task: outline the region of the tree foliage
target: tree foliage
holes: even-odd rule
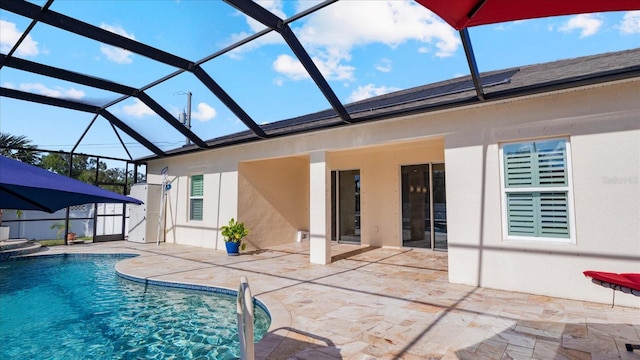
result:
[[[38,164],[39,158],[36,152],[28,149],[34,149],[36,148],[26,136],[20,135],[21,136],[13,135],[8,133],[0,132],[0,155],[13,158],[29,164]]]
[[[36,148],[26,136],[17,136],[0,132],[0,154],[6,156],[28,163],[65,176],[69,176],[73,178],[90,184],[94,184],[111,191],[118,193],[122,193],[126,182],[126,193],[129,193],[133,180],[133,171],[126,173],[124,169],[118,168],[108,168],[107,164],[103,161],[98,161],[97,158],[84,155],[73,155],[72,160],[71,173],[69,173],[69,164],[70,154],[66,153],[49,153],[43,156],[39,156]],[[138,174],[138,182],[144,179],[144,174]]]
[[[74,155],[71,170],[71,177],[90,184],[96,184],[105,189],[119,193],[123,193],[123,188],[128,178],[126,193],[129,193],[130,187],[133,180],[133,171],[129,171],[128,177],[124,169],[118,168],[108,168],[107,164],[103,161],[98,161],[96,158],[83,155]],[[61,153],[51,153],[42,157],[40,166],[50,171],[69,176],[69,154]]]

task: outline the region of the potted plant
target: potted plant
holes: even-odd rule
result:
[[[223,237],[225,242],[227,253],[230,256],[234,256],[239,255],[239,251],[245,249],[247,245],[242,242],[243,238],[249,234],[249,230],[245,228],[244,223],[238,222],[233,218],[229,222],[229,224],[221,227]]]
[[[58,222],[51,225],[50,227],[53,231],[53,229],[57,229],[57,239],[60,239],[62,232],[64,232],[66,227],[64,222]],[[69,223],[69,227],[67,235],[67,241],[69,242],[73,242],[77,239],[76,237],[76,233],[72,232],[71,229],[71,223]]]

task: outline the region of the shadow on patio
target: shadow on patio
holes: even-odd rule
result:
[[[255,347],[256,355],[256,359],[300,359],[319,360],[323,359],[334,360],[343,358],[340,349],[329,339],[292,328],[277,328],[267,333]]]
[[[623,349],[625,341],[638,342],[637,309],[519,293],[448,283],[447,254],[412,249],[365,247],[332,243],[333,262],[328,265],[309,264],[309,243],[293,243],[231,257],[223,252],[199,248],[166,244],[141,245],[128,243],[68,247],[59,250],[78,252],[138,252],[140,256],[122,261],[116,265],[118,270],[140,278],[237,289],[240,276],[248,277],[254,296],[268,306],[273,318],[269,333],[256,346],[256,359],[347,359],[351,360],[380,359],[473,359],[528,358],[562,359],[603,358],[640,358],[637,354],[614,350]]]
[[[513,327],[492,335],[483,341],[456,352],[459,359],[572,359],[580,360],[603,359],[640,359],[640,353],[632,352],[626,350],[625,344],[630,343],[636,344],[640,342],[640,338],[632,325],[628,324],[596,323],[568,323],[548,321],[525,321],[519,321]]]

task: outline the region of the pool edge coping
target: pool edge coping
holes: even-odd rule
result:
[[[280,345],[288,336],[292,321],[291,313],[284,304],[268,294],[258,297],[254,295],[254,303],[260,304],[259,306],[266,311],[269,316],[271,321],[268,329],[259,342],[254,344],[255,359],[265,359],[277,349]],[[208,291],[212,291],[237,296],[237,291],[226,286],[206,285],[202,285],[191,283],[184,281],[173,281],[159,280],[153,277],[140,277],[117,268],[124,265],[125,260],[132,260],[138,256],[146,256],[142,254],[133,254],[137,256],[128,256],[115,264],[116,273],[120,276],[126,279],[137,282],[163,286]],[[240,283],[240,279],[238,279],[238,286]]]

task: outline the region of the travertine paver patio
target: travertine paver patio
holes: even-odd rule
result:
[[[624,342],[640,343],[640,309],[576,301],[451,284],[447,282],[447,253],[394,248],[377,248],[338,244],[332,246],[333,262],[327,266],[309,264],[308,243],[295,243],[247,253],[237,257],[228,257],[224,252],[169,244],[140,244],[120,242],[53,247],[47,253],[135,253],[141,256],[124,260],[117,265],[117,271],[141,278],[216,286],[237,289],[240,276],[247,276],[254,295],[266,304],[272,313],[273,322],[269,332],[256,347],[256,358],[261,359],[462,359],[640,359],[640,352],[626,352]],[[595,287],[593,291],[606,291]]]

